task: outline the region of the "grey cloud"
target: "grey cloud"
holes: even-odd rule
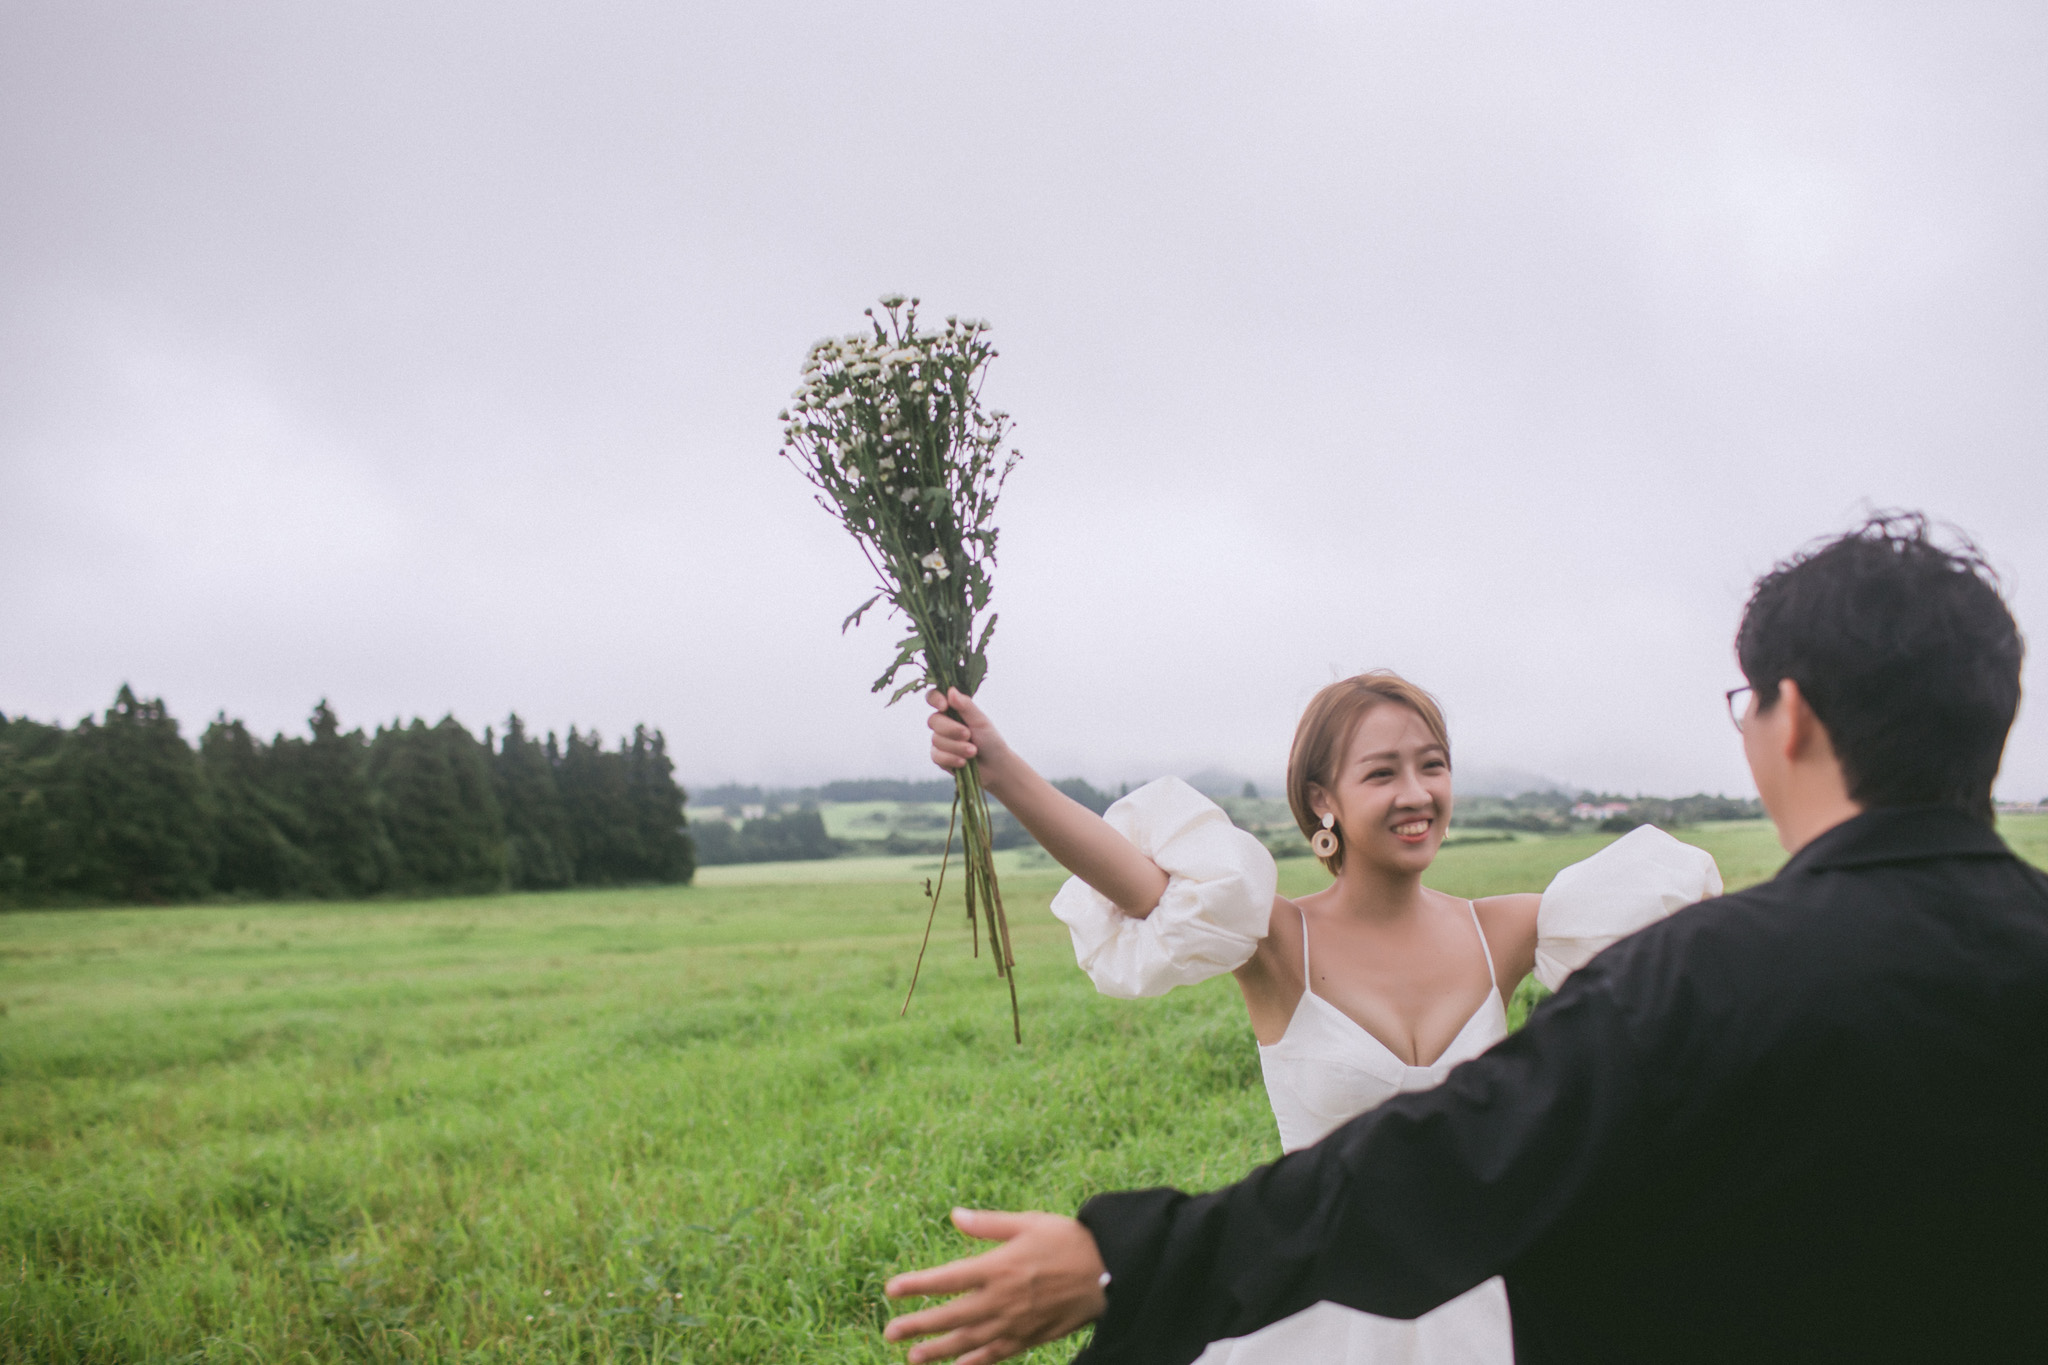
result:
[[[0,709],[75,719],[128,678],[194,723],[221,706],[265,728],[290,727],[324,694],[353,722],[451,710],[477,727],[516,707],[542,727],[663,725],[691,778],[786,780],[917,769],[920,718],[865,694],[887,639],[835,630],[865,586],[857,558],[774,458],[776,411],[806,345],[891,287],[997,321],[996,380],[1027,454],[1006,506],[1002,636],[987,700],[1050,766],[1115,780],[1178,765],[1276,770],[1300,702],[1332,673],[1391,663],[1444,694],[1465,755],[1606,788],[1745,788],[1719,699],[1745,585],[1775,558],[1871,505],[1922,505],[1975,531],[2007,571],[2023,626],[2041,639],[2048,269],[2048,18],[2034,5],[1432,7],[1330,3],[1287,6],[874,5],[9,6],[0,22],[0,556]],[[2004,790],[2048,795],[2048,724],[2029,711],[2013,738]]]

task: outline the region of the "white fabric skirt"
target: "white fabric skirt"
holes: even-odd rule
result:
[[[1202,1365],[1512,1365],[1513,1351],[1509,1305],[1503,1281],[1494,1277],[1413,1321],[1381,1317],[1323,1301],[1247,1336],[1214,1342],[1197,1361]]]

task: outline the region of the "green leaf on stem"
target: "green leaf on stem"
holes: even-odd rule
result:
[[[852,613],[843,621],[841,630],[843,634],[854,625],[858,624],[866,612],[882,599],[883,594],[878,593],[870,598]]]

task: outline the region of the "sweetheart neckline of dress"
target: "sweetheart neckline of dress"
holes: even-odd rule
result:
[[[1506,1023],[1506,1007],[1500,991],[1491,951],[1473,901],[1468,900],[1467,905],[1488,971],[1489,985],[1486,993],[1458,1031],[1431,1062],[1417,1064],[1409,1062],[1377,1035],[1334,1003],[1316,993],[1312,987],[1307,916],[1302,913],[1303,955],[1303,993],[1279,1039],[1272,1044],[1257,1043],[1262,1054],[1283,1047],[1293,1033],[1305,1002],[1312,999],[1323,1005],[1338,1019],[1371,1042],[1394,1064],[1407,1072],[1430,1072],[1450,1056],[1478,1020],[1487,1013],[1490,1002],[1498,1002],[1502,1024]]]
[[[1332,1002],[1306,988],[1280,1039],[1271,1044],[1258,1043],[1261,1052],[1269,1052],[1284,1046],[1293,1033],[1303,1005],[1311,999],[1323,1006],[1338,1020],[1369,1041],[1392,1062],[1408,1071],[1431,1071],[1452,1054],[1478,1021],[1489,1012],[1489,1002],[1500,1000],[1498,989],[1489,984],[1487,992],[1458,1031],[1432,1061],[1420,1064],[1408,1062],[1382,1039]],[[1505,1008],[1504,1003],[1501,1007],[1504,1020]]]

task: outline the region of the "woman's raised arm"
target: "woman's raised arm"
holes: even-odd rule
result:
[[[956,688],[943,694],[935,690],[926,695],[933,712],[927,723],[932,733],[931,756],[935,764],[950,772],[960,769],[971,758],[978,760],[981,782],[1056,861],[1108,899],[1126,916],[1143,919],[1157,906],[1169,883],[1168,874],[1099,816],[1056,789],[1011,749],[974,700]]]

